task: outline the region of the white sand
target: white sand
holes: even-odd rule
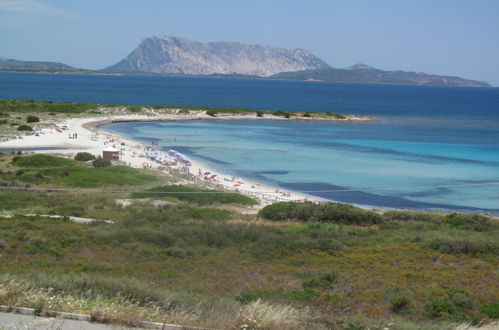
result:
[[[27,135],[20,139],[14,139],[0,143],[0,148],[41,148],[54,147],[65,148],[60,150],[52,150],[34,151],[41,153],[55,153],[73,156],[78,152],[85,151],[96,155],[102,155],[103,149],[113,146],[119,148],[123,142],[126,148],[119,159],[126,165],[137,168],[142,168],[146,162],[152,168],[164,170],[165,167],[144,157],[140,157],[146,147],[151,147],[136,141],[126,139],[98,128],[93,131],[85,127],[91,128],[97,123],[117,121],[175,120],[198,119],[198,115],[191,116],[170,114],[159,116],[130,115],[106,117],[80,118],[74,118],[58,124],[67,124],[69,129],[59,132],[54,128],[50,129],[43,129],[39,136]],[[222,186],[226,190],[239,192],[259,199],[264,205],[277,201],[300,201],[309,200],[318,201],[322,199],[291,191],[284,191],[275,187],[266,186],[243,178],[233,178],[208,167],[199,161],[193,160],[189,172],[197,177],[199,173],[211,172],[210,176],[217,173],[216,182],[212,182],[212,186]],[[70,139],[69,135],[77,134],[77,139]],[[231,116],[231,120],[241,116]],[[182,168],[182,166],[177,166],[176,168]],[[204,180],[201,175],[200,180]]]

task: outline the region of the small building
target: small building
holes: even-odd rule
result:
[[[119,159],[119,150],[113,147],[109,147],[105,149],[104,148],[102,155],[103,158],[106,159],[111,160],[115,160]]]

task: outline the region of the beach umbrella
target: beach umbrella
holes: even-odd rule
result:
[[[236,187],[240,186],[240,184],[235,184],[232,186]]]

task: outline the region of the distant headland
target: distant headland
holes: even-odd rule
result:
[[[0,71],[44,73],[107,74],[146,74],[167,75],[210,76],[238,78],[282,79],[312,81],[347,82],[355,82],[381,84],[397,84],[476,87],[491,87],[487,82],[465,79],[460,77],[401,71],[386,71],[363,64],[357,64],[347,68],[334,68],[318,57],[304,49],[287,49],[254,44],[246,44],[235,42],[211,42],[205,43],[172,36],[158,37],[152,36],[142,40],[132,52],[119,62],[101,70],[78,69],[62,63],[52,62],[22,61],[0,57]]]

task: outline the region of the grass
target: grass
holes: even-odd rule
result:
[[[98,106],[95,104],[86,104],[65,102],[61,103],[46,101],[20,100],[0,100],[0,114],[2,113],[6,114],[11,113],[30,113],[35,112],[58,113],[64,113],[77,114],[85,112]]]
[[[199,205],[214,204],[212,203],[227,204],[256,205],[257,201],[249,197],[235,193],[228,193],[224,191],[204,189],[192,186],[169,185],[167,186],[155,187],[142,192],[132,193],[131,198],[157,198],[161,199],[166,197],[169,198],[175,198],[179,200]]]
[[[205,190],[191,186],[163,185],[151,188],[156,182],[145,180],[136,186],[143,191],[135,194],[131,206],[121,207],[114,200],[131,197],[125,193],[108,194],[104,193],[41,191],[14,192],[0,189],[0,209],[14,217],[0,219],[0,303],[12,305],[77,312],[103,316],[112,321],[150,320],[225,329],[385,329],[450,329],[461,323],[474,323],[497,318],[497,267],[498,221],[482,215],[417,213],[392,211],[380,214],[341,204],[279,203],[264,208],[258,217],[239,214],[223,203],[251,206],[253,202],[233,194],[190,194]],[[29,156],[12,159],[13,155],[0,155],[0,180],[9,184],[60,187],[89,184],[112,188],[121,176],[138,178],[150,174],[117,166],[95,169],[75,161],[51,156]],[[26,213],[69,215],[98,219],[93,224],[78,224],[63,218],[25,217]],[[157,207],[150,203],[154,198],[169,202]]]
[[[54,184],[69,187],[91,188],[111,186],[140,186],[149,183],[154,182],[156,178],[139,170],[124,166],[114,166],[94,168],[73,160],[54,156],[44,155],[30,155],[32,156],[14,157],[11,164],[16,167],[22,168],[16,171],[2,173],[0,177],[5,180],[18,181],[31,184]]]

